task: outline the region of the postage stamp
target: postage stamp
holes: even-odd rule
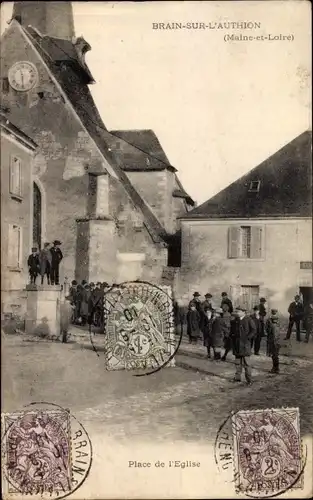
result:
[[[38,403],[30,406],[28,410],[2,414],[2,478],[3,492],[6,498],[25,498],[44,499],[63,498],[72,493],[80,487],[88,475],[91,466],[92,456],[92,450],[90,440],[87,433],[83,427],[69,411],[54,405]]]
[[[300,420],[298,408],[273,409],[240,411],[232,415],[232,424],[234,448],[233,453],[236,491],[255,497],[267,497],[294,488],[303,488],[303,474],[302,451],[300,433]]]
[[[151,372],[159,369],[164,366],[174,366],[174,356],[179,344],[179,338],[175,335],[173,309],[173,303],[170,287],[161,287],[145,282],[136,281],[113,286],[105,295],[105,336],[104,347],[106,368],[110,370],[122,369],[135,370],[141,370]]]

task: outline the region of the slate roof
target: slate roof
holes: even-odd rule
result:
[[[69,40],[58,38],[53,37],[45,35],[41,38],[40,42],[41,46],[51,58],[55,62],[60,64],[63,62],[67,62],[68,64],[72,64],[80,70],[80,73],[83,78],[84,83],[94,83],[94,80],[88,68],[79,58],[78,53],[73,43]],[[35,34],[31,27],[28,27],[28,31],[34,35]]]
[[[192,210],[185,216],[180,219],[240,218],[289,217],[312,217],[312,166],[311,162],[312,132],[308,130],[304,132],[249,172],[228,186],[220,192],[201,205]],[[260,181],[259,192],[248,192],[252,181]]]
[[[126,171],[148,171],[169,169],[172,171],[177,171],[170,163],[154,131],[149,129],[145,129],[141,130],[116,130],[110,131],[112,135],[116,137],[118,142],[120,138],[123,142],[122,146],[125,153],[124,158],[124,165],[123,169]]]
[[[121,182],[133,203],[142,213],[144,217],[144,223],[154,242],[166,246],[166,231],[151,210],[144,201],[132,184],[123,169],[122,157],[114,153],[115,139],[106,128],[103,122],[86,83],[82,83],[80,75],[75,71],[71,64],[69,65],[65,64],[61,65],[53,59],[52,54],[45,50],[42,46],[42,37],[19,24],[16,20],[12,20],[12,24],[17,23],[37,52],[48,67],[54,77],[59,83],[78,116],[84,125],[86,129],[97,145],[103,156],[112,167],[117,177]]]
[[[177,176],[175,176],[176,188],[173,192],[173,197],[184,198],[188,204],[188,205],[193,206],[195,205],[195,202],[185,190],[183,187],[183,186]]]
[[[28,147],[29,149],[34,150],[37,148],[37,144],[27,135],[20,129],[13,124],[7,117],[5,113],[0,108],[0,126],[9,134],[11,134],[15,136],[15,138]]]

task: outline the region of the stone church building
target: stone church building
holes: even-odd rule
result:
[[[180,237],[178,217],[185,215],[195,204],[183,188],[177,176],[176,168],[171,165],[153,130],[136,130],[108,131],[91,96],[89,85],[95,83],[84,57],[91,47],[83,37],[75,37],[72,7],[71,2],[14,2],[13,16],[1,39],[1,83],[2,105],[8,119],[28,136],[37,146],[33,162],[31,194],[33,209],[30,222],[33,237],[28,249],[33,245],[41,248],[46,241],[61,240],[64,257],[61,267],[61,281],[66,277],[79,280],[118,282],[135,279],[142,279],[160,283],[169,275],[167,267],[180,265]],[[23,255],[23,265],[26,266],[27,255]]]

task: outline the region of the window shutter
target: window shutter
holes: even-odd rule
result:
[[[228,258],[238,258],[239,256],[239,252],[240,232],[240,227],[236,226],[230,226],[228,232]]]
[[[15,187],[15,174],[14,161],[14,157],[11,157],[10,168],[10,192],[12,193],[16,192],[14,191]]]
[[[17,183],[16,190],[17,194],[21,196],[22,194],[22,177],[21,166],[21,162],[22,161],[18,160],[16,162],[16,166],[17,174],[16,172],[17,179]]]
[[[23,236],[21,227],[18,227],[18,255],[17,264],[19,268],[22,268],[23,258],[23,243],[22,236]]]
[[[263,228],[260,226],[251,226],[251,258],[254,259],[261,258],[262,256],[262,236]]]

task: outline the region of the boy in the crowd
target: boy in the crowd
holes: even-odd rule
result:
[[[272,309],[270,317],[266,322],[265,328],[267,333],[269,354],[272,356],[273,365],[270,373],[279,374],[279,360],[280,338],[280,325],[279,321],[278,312],[276,309]]]
[[[30,279],[30,283],[32,284],[36,284],[36,280],[39,272],[40,270],[40,265],[39,256],[37,252],[37,248],[33,246],[32,251],[33,252],[29,255],[27,263],[29,271]]]

